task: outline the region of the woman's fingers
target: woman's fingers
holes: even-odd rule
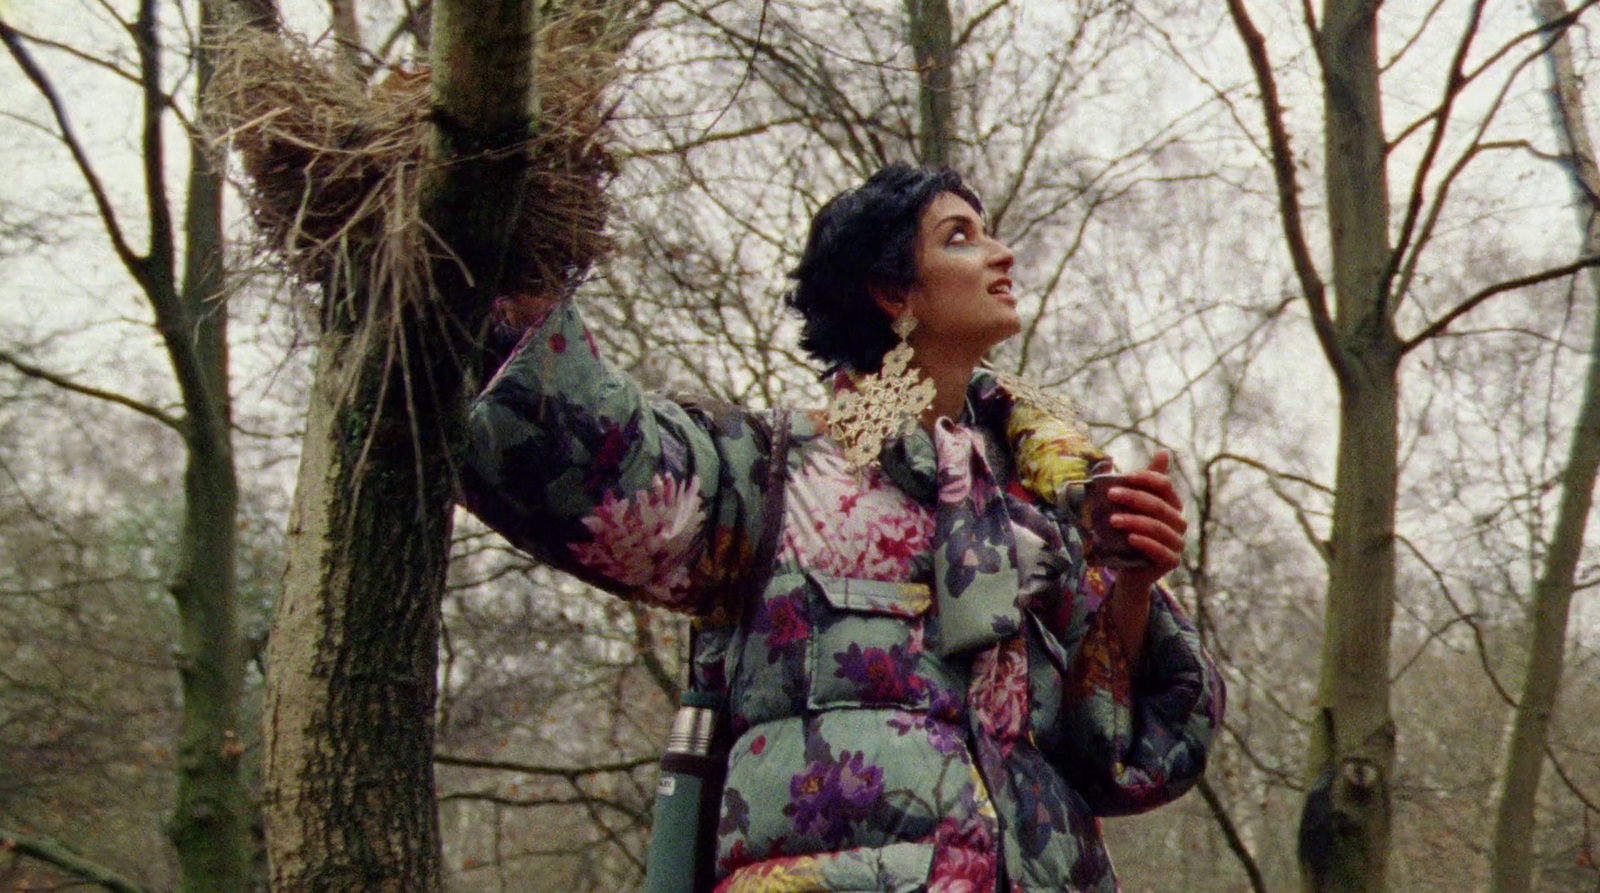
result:
[[[1129,534],[1129,544],[1150,558],[1155,568],[1163,575],[1179,566],[1181,562],[1182,546],[1181,539],[1177,544],[1165,543],[1159,540],[1137,534]]]
[[[1183,502],[1167,472],[1170,462],[1170,454],[1159,450],[1145,470],[1128,473],[1124,482],[1110,489],[1106,495],[1116,508],[1109,519],[1112,527],[1128,532],[1130,544],[1144,553],[1164,572],[1179,566],[1184,545],[1187,522],[1182,513]]]
[[[1130,537],[1143,537],[1157,542],[1171,549],[1181,550],[1184,543],[1185,527],[1181,517],[1175,521],[1164,518],[1157,518],[1146,515],[1120,512],[1112,515],[1110,522],[1114,528],[1127,532]]]
[[[1134,514],[1159,519],[1181,531],[1186,530],[1187,523],[1182,514],[1182,504],[1175,493],[1168,496],[1154,490],[1138,489],[1127,486],[1118,486],[1110,489],[1107,495],[1118,514]]]

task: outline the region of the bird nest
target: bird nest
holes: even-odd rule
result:
[[[243,165],[248,208],[267,243],[302,280],[326,287],[328,296],[363,294],[384,304],[430,300],[433,266],[449,253],[420,217],[419,189],[430,162],[427,147],[430,101],[427,69],[394,69],[373,86],[366,72],[334,63],[301,39],[242,28],[219,35],[219,66],[212,83],[216,125]],[[578,12],[548,23],[539,34],[536,78],[540,114],[525,150],[530,161],[501,284],[502,293],[552,294],[570,288],[605,250],[606,186],[616,169],[608,147],[603,91],[615,78],[618,41],[605,34],[606,18],[575,3]]]

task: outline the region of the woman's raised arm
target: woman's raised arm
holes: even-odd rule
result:
[[[681,403],[645,392],[629,377],[603,360],[573,303],[562,300],[523,324],[534,323],[474,405],[470,419],[471,447],[461,474],[465,505],[517,546],[543,561],[626,598],[697,614],[714,612],[738,591],[738,582],[750,569],[758,535],[769,445],[766,427],[745,411]]]

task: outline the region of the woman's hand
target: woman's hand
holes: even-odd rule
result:
[[[1127,485],[1114,486],[1105,494],[1113,505],[1109,521],[1112,527],[1127,533],[1130,544],[1150,559],[1151,567],[1119,570],[1118,579],[1145,590],[1180,564],[1184,546],[1187,523],[1183,516],[1183,503],[1167,473],[1170,463],[1170,452],[1157,451],[1146,470],[1126,473]]]
[[[495,311],[503,322],[516,329],[524,330],[539,327],[548,317],[550,313],[559,302],[559,294],[555,292],[520,292],[499,297],[495,303]]]
[[[1105,494],[1113,506],[1109,521],[1113,528],[1127,532],[1130,544],[1151,559],[1151,567],[1119,569],[1110,602],[1112,624],[1130,668],[1138,666],[1146,633],[1151,602],[1150,587],[1180,564],[1187,525],[1182,513],[1183,503],[1167,473],[1171,461],[1170,452],[1157,451],[1146,470],[1128,473],[1128,486],[1114,486]]]

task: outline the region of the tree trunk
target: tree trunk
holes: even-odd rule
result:
[[[269,647],[264,799],[272,890],[290,891],[358,890],[433,891],[441,889],[431,764],[438,595],[442,585],[450,526],[448,469],[438,437],[419,445],[412,438],[395,370],[384,355],[348,332],[325,332],[319,350],[290,534],[288,570]]]
[[[228,893],[251,889],[253,806],[241,773],[240,707],[243,688],[243,661],[237,615],[236,544],[237,482],[232,451],[224,268],[223,179],[201,137],[195,136],[191,144],[183,233],[184,245],[181,291],[174,287],[175,267],[163,229],[165,197],[155,183],[149,183],[153,230],[145,286],[180,387],[185,413],[186,463],[184,479],[184,518],[179,565],[170,588],[178,608],[179,634],[177,654],[182,696],[182,727],[178,751],[176,803],[170,827],[185,893]],[[165,103],[155,61],[155,4],[141,12],[139,32],[146,47],[147,119],[159,127]],[[203,40],[196,43],[196,120],[206,119],[215,52]],[[163,164],[160,138],[147,132],[146,163]],[[218,22],[219,9],[208,2],[201,7],[201,27],[208,30]]]
[[[952,164],[954,134],[953,111],[953,67],[954,57],[952,16],[948,0],[905,0],[909,23],[909,41],[912,48],[919,78],[918,102],[919,114],[918,148],[922,164],[929,167],[944,167]]]
[[[1563,669],[1569,611],[1600,462],[1600,313],[1596,313],[1589,351],[1589,366],[1577,423],[1572,436],[1552,538],[1530,607],[1531,635],[1527,668],[1508,747],[1490,856],[1492,893],[1524,893],[1533,887],[1535,810],[1552,716],[1556,706]],[[1569,155],[1584,235],[1583,255],[1600,252],[1600,178],[1583,108],[1580,78],[1573,63],[1570,43],[1564,31],[1554,38],[1547,51],[1552,69],[1554,126]],[[1568,14],[1561,0],[1538,0],[1535,13],[1545,26]],[[1590,269],[1591,295],[1600,295],[1600,272]]]
[[[1395,592],[1394,518],[1398,452],[1398,366],[1403,354],[1392,324],[1385,274],[1391,260],[1387,171],[1379,89],[1375,3],[1370,0],[1326,0],[1319,50],[1323,68],[1328,209],[1337,310],[1332,361],[1339,380],[1341,410],[1333,521],[1333,544],[1319,685],[1320,720],[1311,738],[1307,772],[1312,778],[1300,831],[1303,886],[1307,891],[1348,893],[1385,890],[1395,743],[1390,708],[1389,649]]]
[[[232,451],[227,371],[227,319],[222,271],[222,188],[219,174],[198,147],[193,153],[185,227],[187,233],[183,301],[192,322],[188,333],[208,385],[204,397],[215,404],[209,413],[188,412],[188,445],[184,484],[184,527],[179,571],[171,588],[179,609],[179,666],[183,695],[183,728],[178,761],[178,801],[171,828],[187,893],[250,890],[252,802],[241,776],[242,737],[240,731],[243,662],[236,595],[237,483]],[[199,66],[202,82],[209,74],[208,51],[201,48]]]
[[[434,297],[422,304],[397,307],[384,295],[328,295],[329,316],[319,352],[291,530],[285,588],[270,645],[264,794],[273,890],[374,890],[419,893],[443,888],[432,767],[439,609],[450,543],[454,460],[463,447],[473,343],[487,316],[527,161],[518,148],[532,127],[534,10],[531,0],[441,0],[435,5],[433,87],[437,115],[429,149],[436,163],[422,186],[422,217],[462,263],[441,263],[434,272]]]
[[[163,54],[158,0],[140,0],[132,29],[142,95],[141,173],[149,246],[141,255],[128,243],[122,226],[79,144],[47,75],[34,63],[15,30],[4,28],[7,48],[51,104],[61,133],[100,208],[101,221],[122,264],[148,301],[184,407],[181,421],[151,406],[140,409],[182,433],[186,449],[182,538],[178,566],[169,587],[178,613],[179,640],[175,648],[182,695],[182,715],[176,774],[176,803],[169,828],[185,893],[235,893],[251,888],[251,802],[241,778],[239,721],[243,669],[237,622],[235,566],[237,485],[231,443],[221,177],[197,134],[192,137],[183,230],[181,282],[170,197],[167,191],[166,124],[171,105],[161,67]],[[197,72],[195,121],[208,116],[215,50],[204,40],[192,46]],[[84,860],[40,856],[101,885],[120,881]],[[216,25],[223,0],[201,4],[201,29]],[[34,370],[36,374],[72,390],[109,396]],[[253,19],[262,18],[268,0],[243,2]],[[45,847],[39,853],[66,853],[65,849]],[[116,402],[137,407],[135,402],[109,395]]]

